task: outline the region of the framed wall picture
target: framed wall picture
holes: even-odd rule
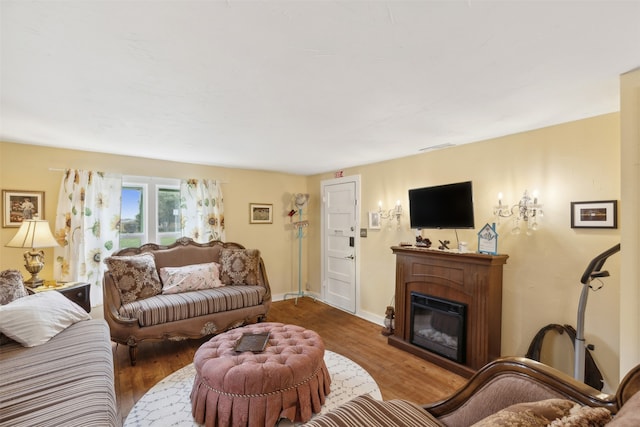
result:
[[[250,224],[269,224],[273,223],[273,204],[268,204],[250,203],[249,208],[249,212],[250,216],[249,221]]]
[[[608,200],[605,201],[571,202],[571,228],[617,228],[617,200]]]
[[[375,211],[372,211],[368,212],[368,220],[369,224],[368,228],[371,229],[381,229],[381,220],[379,212]]]
[[[19,227],[24,219],[44,219],[44,191],[2,190],[3,208],[3,227]]]

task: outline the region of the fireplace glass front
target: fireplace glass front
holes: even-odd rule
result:
[[[411,343],[418,346],[460,363],[465,363],[466,321],[466,304],[447,300],[411,291],[411,308],[410,339]]]

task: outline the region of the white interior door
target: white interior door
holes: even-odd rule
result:
[[[359,227],[358,221],[359,215],[358,199],[359,185],[359,177],[346,177],[322,182],[323,203],[322,226],[322,244],[323,300],[329,304],[352,313],[356,313],[357,301],[357,263]]]

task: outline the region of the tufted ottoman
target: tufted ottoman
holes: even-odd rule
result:
[[[276,323],[260,323],[235,329],[213,337],[196,351],[194,358],[196,374],[191,394],[192,414],[196,422],[210,427],[225,426],[275,426],[280,418],[305,422],[311,419],[312,414],[320,411],[330,390],[330,377],[324,362],[324,343],[318,334],[299,326]],[[259,333],[270,332],[269,342],[262,353],[245,352],[235,353],[234,346],[243,333]]]

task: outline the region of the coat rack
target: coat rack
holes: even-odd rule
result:
[[[305,296],[310,296],[316,299],[312,295],[304,291],[302,287],[302,241],[304,234],[303,229],[309,226],[308,220],[303,220],[303,208],[307,205],[309,198],[309,194],[297,193],[294,197],[294,203],[298,210],[297,212],[299,220],[292,224],[297,228],[298,250],[298,289],[297,293],[286,293],[284,297],[285,301],[290,296],[294,296],[295,300],[294,304],[297,305],[298,299]],[[291,216],[295,215],[295,212],[291,215]]]

